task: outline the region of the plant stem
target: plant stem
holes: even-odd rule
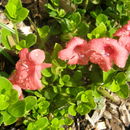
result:
[[[116,99],[112,96],[110,94],[107,90],[104,89],[106,88],[100,87],[98,89],[99,93],[102,93],[100,94],[114,102],[115,103],[117,103]]]
[[[37,28],[35,24],[29,16],[27,17],[30,22],[33,26],[33,27],[35,30],[38,36],[40,34],[38,33]]]
[[[1,27],[8,30],[9,31],[13,33],[15,33],[15,31],[16,30],[12,29],[5,24],[0,22],[0,27]]]
[[[16,37],[16,41],[18,45],[19,42],[19,37],[18,33],[17,26],[15,23],[14,26]]]
[[[46,48],[43,40],[41,39],[37,29],[37,27],[30,17],[28,15],[28,18],[34,29],[36,33],[37,37],[37,46],[38,48],[46,50]]]

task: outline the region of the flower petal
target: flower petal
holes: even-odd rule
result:
[[[27,48],[22,49],[19,53],[19,56],[21,60],[25,60],[27,57],[28,52],[29,53]]]
[[[79,45],[83,45],[84,42],[87,42],[85,40],[78,37],[74,37],[68,42],[67,43],[66,48],[74,49],[75,47]]]
[[[119,39],[119,44],[125,48],[126,48],[129,53],[130,53],[130,36],[121,36]]]
[[[117,40],[109,38],[98,38],[100,39],[95,39],[91,40],[88,44],[87,50],[89,51],[92,50],[96,52],[98,54],[102,55],[102,56],[106,61],[106,57],[107,58],[111,59],[109,60],[112,61],[119,67],[123,68],[125,66],[127,58],[128,58],[128,53],[126,49],[120,45],[119,44],[117,41]],[[109,67],[109,64],[108,65]]]
[[[51,67],[51,64],[43,63],[42,62],[44,61],[45,57],[44,51],[40,50],[41,49],[36,49],[32,51],[29,53],[27,49],[22,49],[24,50],[20,51],[20,58],[18,62],[17,60],[16,67],[16,71],[11,75],[9,79],[14,85],[18,85],[19,87],[23,89],[36,90],[42,88],[43,85],[42,84],[40,78],[41,80],[41,70],[47,68],[47,67]],[[26,55],[23,54],[24,51]]]
[[[73,50],[71,49],[65,49],[61,50],[58,54],[58,58],[65,61],[70,59],[71,58],[73,54]]]
[[[44,51],[43,51],[39,49],[36,49],[30,52],[28,57],[30,61],[32,61],[36,64],[41,64],[45,59],[45,55]]]
[[[67,42],[66,49],[61,50],[58,54],[58,57],[62,60],[66,60],[64,61],[68,60],[68,64],[79,64],[84,65],[88,63],[88,60],[86,60],[85,54],[87,43],[88,42],[83,39],[76,37],[72,38],[68,43]]]
[[[19,99],[23,99],[24,97],[23,96],[22,89],[19,87],[21,86],[19,86],[15,84],[14,83],[13,87],[18,93],[18,95]]]
[[[117,37],[124,36],[128,35],[126,36],[130,35],[130,21],[128,21],[128,24],[126,24],[115,32],[113,35],[114,36],[119,36]]]
[[[91,62],[99,65],[102,70],[107,71],[111,69],[112,63],[109,57],[106,57],[100,54],[95,52],[95,53],[92,54],[90,58],[90,60]]]

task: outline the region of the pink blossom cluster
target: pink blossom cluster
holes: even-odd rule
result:
[[[67,48],[62,50],[58,53],[58,57],[63,60],[68,60],[68,64],[77,64],[84,65],[88,64],[89,61],[95,64],[98,64],[103,71],[107,71],[111,69],[113,63],[117,65],[117,66],[121,68],[125,67],[126,62],[128,58],[130,51],[130,21],[128,21],[128,23],[118,30],[117,31],[114,35],[115,36],[119,37],[119,39],[117,40],[110,38],[105,38],[93,39],[88,42],[85,40],[78,37],[73,38],[67,43],[66,47]],[[22,89],[35,90],[42,88],[41,77],[41,70],[46,68],[51,67],[51,64],[45,63],[42,62],[45,60],[45,56],[44,51],[40,50],[41,49],[36,49],[29,52],[27,48],[23,48],[19,53],[20,58],[16,64],[16,68],[15,72],[13,72],[9,79],[12,83],[14,88],[18,91],[19,98],[21,99],[23,98]]]
[[[66,46],[66,49],[61,50],[58,55],[58,57],[62,60],[68,60],[68,64],[77,64],[84,65],[88,64],[89,61],[95,64],[98,64],[103,71],[107,71],[110,70],[113,64],[113,63],[119,67],[120,68],[124,68],[130,52],[130,21],[128,21],[128,23],[118,30],[117,29],[116,33],[113,35],[119,37],[118,40],[110,38],[103,38],[93,39],[87,42],[87,41],[78,37],[75,37],[68,42]]]
[[[15,69],[16,68],[15,72],[13,72],[9,79],[13,85],[14,89],[16,89],[18,92],[19,98],[22,99],[23,97],[22,90],[20,89],[36,90],[42,88],[42,84],[40,80],[41,78],[41,70],[46,68],[51,67],[51,64],[45,63],[41,63],[44,61],[45,57],[44,51],[40,50],[41,49],[36,49],[30,52],[29,52],[27,48],[25,48],[23,49],[19,52],[19,56],[20,58],[16,64],[16,65]]]

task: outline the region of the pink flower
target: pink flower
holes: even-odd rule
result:
[[[90,41],[89,41],[88,45],[86,49],[86,57],[89,58],[90,62],[97,64],[101,67],[102,70],[107,71],[111,69],[113,61],[118,67],[123,68],[125,66],[127,58],[128,58],[128,54],[127,50],[118,44],[117,40],[116,40],[109,38],[100,38],[98,39],[94,39]]]
[[[22,49],[19,54],[20,59],[19,60],[16,64],[16,70],[11,76],[9,79],[14,85],[18,85],[19,87],[23,89],[36,90],[42,88],[42,84],[40,80],[41,78],[41,70],[52,66],[50,65],[52,64],[42,63],[44,61],[45,57],[44,51],[40,50],[41,49],[36,49],[30,52],[29,53],[27,48],[24,49]]]
[[[114,36],[118,36],[119,38],[119,43],[122,47],[126,48],[129,53],[130,53],[130,21],[129,19],[128,24],[125,25],[116,31],[116,33],[114,33]]]
[[[87,43],[88,42],[78,37],[76,37],[72,38],[68,43],[67,42],[66,49],[61,50],[58,55],[59,58],[66,61],[67,60],[68,60],[68,64],[79,64],[84,65],[88,63],[88,62],[85,56],[85,50]]]
[[[114,33],[114,36],[119,36],[117,37],[124,36],[128,36],[129,35],[130,37],[130,21],[129,19],[128,24],[125,25],[119,29]]]
[[[21,100],[25,97],[23,97],[22,89],[17,85],[13,85],[13,87],[18,93],[19,100],[20,98]]]
[[[121,36],[119,39],[119,43],[122,47],[126,48],[126,49],[130,54],[130,35],[128,36]]]
[[[113,63],[115,63],[118,67],[122,68],[125,66],[128,56],[128,51],[122,46],[117,42],[117,40],[109,38],[102,38],[90,40],[88,43],[84,40],[77,37],[74,37],[73,39],[69,41],[66,47],[66,49],[61,50],[58,55],[60,59],[64,60],[68,60],[68,64],[79,64],[84,65],[88,63],[88,61],[92,62],[93,63],[98,64],[102,70],[107,71],[111,69]]]

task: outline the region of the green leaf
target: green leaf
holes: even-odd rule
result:
[[[63,87],[64,85],[64,83],[61,77],[59,80],[59,85],[60,83],[59,87]]]
[[[47,69],[42,70],[42,75],[46,77],[51,77],[52,75],[50,71],[50,68],[45,68]]]
[[[52,59],[54,59],[58,57],[58,53],[62,48],[62,46],[60,44],[56,43],[55,44],[52,55]]]
[[[122,98],[125,98],[123,99],[128,98],[129,92],[128,85],[126,83],[125,85],[121,85],[120,88],[121,89],[117,92],[115,93]]]
[[[22,117],[25,113],[25,101],[23,100],[19,101],[15,102],[17,103],[11,105],[8,107],[8,111],[12,116],[17,117]]]
[[[8,93],[9,101],[9,103],[12,104],[18,101],[18,91],[14,89],[10,89],[12,90]]]
[[[74,121],[72,118],[68,117],[67,117],[64,119],[65,125],[72,125]]]
[[[55,6],[59,6],[60,0],[51,0],[51,1]]]
[[[32,46],[36,43],[37,38],[35,34],[31,34],[27,35],[25,39],[26,41],[26,48],[30,48]]]
[[[126,82],[126,76],[124,72],[119,72],[115,77],[116,83],[117,81],[119,85],[127,83]]]
[[[80,103],[77,107],[76,110],[79,114],[84,115],[90,112],[91,111],[91,107],[88,105],[84,103]]]
[[[7,104],[15,103],[18,99],[18,92],[17,91],[13,89],[12,84],[11,85],[10,81],[3,77],[0,77],[0,94],[4,94],[2,95],[4,96],[0,95],[2,96],[1,99],[2,100],[3,98],[3,105],[4,103],[6,107]],[[2,101],[1,102],[2,104]]]
[[[7,101],[9,101],[9,97],[5,95],[1,94],[0,95],[0,110],[4,110],[9,106],[9,102]]]
[[[37,38],[35,34],[30,34],[26,36],[25,39],[26,40],[21,40],[16,46],[17,49],[20,50],[23,48],[30,48],[32,46],[36,43]]]
[[[64,26],[66,25],[62,25],[66,28],[64,29],[63,28],[64,32],[64,33],[60,35],[62,36],[60,36],[62,41],[68,41],[74,37],[72,32],[68,32],[68,31],[67,27]],[[75,30],[77,31],[79,30]],[[79,32],[75,32],[77,33]],[[79,34],[77,34],[77,35],[78,35]]]
[[[43,85],[48,85],[49,84],[45,77],[41,77],[43,78],[41,80]]]
[[[30,110],[37,104],[37,100],[35,96],[29,96],[24,99],[25,101],[25,103],[26,111]]]
[[[73,95],[73,96],[77,96],[78,94],[79,93],[86,90],[84,87],[78,87],[74,88],[76,87],[70,87],[72,88],[68,88],[66,89],[66,93]]]
[[[117,4],[116,7],[117,11],[121,14],[122,13],[123,5],[121,4]]]
[[[49,13],[50,17],[57,18],[57,12],[56,11],[52,11]]]
[[[30,123],[29,124],[27,128],[27,130],[46,130],[46,128],[49,124],[49,122],[47,118],[45,117],[43,117],[34,122]]]
[[[68,68],[72,70],[74,70],[76,67],[76,65],[68,65]]]
[[[70,76],[68,75],[63,75],[62,79],[64,83],[68,82],[70,80]]]
[[[63,18],[64,17],[66,13],[64,9],[60,8],[53,8],[51,4],[46,4],[45,6],[49,11],[48,10],[50,17],[56,18],[54,19],[58,20],[59,23],[62,17]],[[54,1],[59,1],[57,0],[52,0]],[[60,4],[58,2],[56,3]],[[58,5],[57,4],[57,6],[58,6]]]
[[[22,9],[18,9],[16,13],[17,13],[17,17],[15,21],[16,23],[17,21],[17,23],[22,21],[28,16],[29,12],[29,10],[25,8],[20,8]]]
[[[112,84],[107,87],[111,90],[109,91],[116,92],[120,90],[120,87],[118,83],[114,80],[113,80]]]
[[[80,24],[79,22],[79,26],[78,24],[76,35],[79,36],[86,36],[88,32],[89,25],[87,23],[83,22],[81,22]]]
[[[3,121],[3,117],[0,113],[0,125],[1,125]]]
[[[109,37],[111,37],[112,38],[114,33],[116,32],[116,29],[112,27],[111,26],[108,32],[109,32]]]
[[[78,70],[74,72],[73,79],[78,82],[81,80],[82,76],[82,71],[80,70]]]
[[[76,99],[86,103],[87,104],[92,108],[95,108],[95,104],[93,95],[93,91],[92,90],[88,90],[84,92],[84,91],[79,92],[76,97]]]
[[[48,36],[50,31],[50,27],[46,25],[41,28],[37,28],[40,38],[47,39]]]
[[[82,94],[81,97],[81,101],[84,102],[89,102],[88,96],[86,94]]]
[[[45,99],[44,101],[41,97],[40,102],[38,101],[39,102],[37,106],[38,106],[39,109],[38,110],[39,113],[43,114],[47,114],[47,111],[49,110],[47,110],[50,105],[51,104],[47,101]]]
[[[21,51],[22,48],[26,48],[26,41],[25,40],[21,40],[16,46],[16,47],[19,51],[20,48]]]
[[[8,80],[5,78],[0,76],[0,94],[5,94],[7,90],[8,91],[12,89],[12,85],[9,80]]]
[[[0,54],[2,54],[6,59],[10,61],[10,64],[11,62],[14,66],[15,62],[12,56],[7,53],[4,49],[0,48]]]
[[[34,130],[34,122],[32,122],[28,124],[27,129],[28,130]]]
[[[99,14],[96,18],[96,24],[99,25],[100,25],[101,22],[106,23],[107,23],[108,19],[108,17],[104,14]]]
[[[98,88],[99,86],[94,85],[96,84],[92,84],[90,85],[92,92],[93,90],[93,95],[95,99],[97,98],[101,98],[101,94],[98,92]]]
[[[46,128],[49,124],[49,122],[47,118],[45,117],[43,117],[39,119],[35,122],[35,130],[38,129],[42,129]]]
[[[9,5],[11,3],[17,6],[17,8],[21,8],[22,6],[21,0],[9,0],[8,3]],[[11,7],[10,6],[10,8],[11,8]]]
[[[129,66],[126,72],[126,79],[129,83],[130,81],[130,66]]]
[[[92,90],[86,90],[88,91],[84,91],[86,92],[84,93],[87,98],[88,98],[88,102],[86,103],[92,108],[90,109],[94,109],[96,105],[94,101],[93,92]]]
[[[100,2],[100,0],[92,0],[90,1],[94,4],[99,4]]]
[[[105,24],[102,22],[90,33],[87,34],[89,35],[87,35],[89,39],[96,38],[98,38],[102,36],[106,33],[107,29]]]
[[[92,64],[92,66],[91,71],[87,70],[87,74],[86,74],[90,80],[91,82],[96,83],[101,83],[103,79],[103,71],[100,69],[98,65],[94,64]]]
[[[75,105],[71,105],[68,109],[68,114],[73,115],[71,116],[76,116],[76,106]]]
[[[57,62],[55,62],[56,60],[51,61],[53,62],[54,65],[51,67],[51,72],[56,75],[56,76],[59,75],[60,76],[62,71],[63,71],[63,67],[60,66]],[[54,65],[56,65],[55,67]],[[58,67],[57,67],[58,66]]]
[[[57,11],[58,17],[62,17],[61,18],[65,16],[66,14],[65,10],[64,9],[60,9],[58,10]]]
[[[66,36],[62,36],[62,38],[67,39],[65,38],[70,37],[74,36],[70,33],[67,32],[71,32],[72,32],[76,30],[79,25],[81,21],[81,16],[79,12],[76,12],[69,14],[68,17],[67,17],[63,19],[59,19],[61,20],[59,21],[61,25],[62,29],[62,31],[66,34],[67,33],[67,35]]]
[[[65,86],[69,87],[73,87],[75,84],[75,87],[77,87],[75,83],[71,80],[67,82],[66,81]]]
[[[26,8],[23,8],[20,0],[9,0],[6,6],[5,5],[6,10],[6,14],[9,19],[16,23],[23,21],[27,16],[29,12]]]
[[[114,69],[112,69],[107,72],[103,71],[103,82],[105,82],[106,83],[111,81],[116,72]]]
[[[5,6],[8,13],[11,18],[14,19],[17,17],[16,14],[17,9],[17,5],[16,5],[12,2],[11,4],[10,0],[6,6]]]
[[[1,38],[3,46],[8,49],[11,49],[10,44],[8,40],[8,36],[11,36],[12,35],[10,31],[6,29],[3,28],[1,31],[2,35],[1,33],[2,40]]]
[[[81,4],[83,1],[84,0],[73,0],[74,4]]]
[[[2,42],[1,31],[0,29],[0,44]],[[0,24],[1,26],[1,22]]]
[[[71,14],[69,18],[68,24],[67,25],[69,30],[72,30],[76,28],[77,26],[78,28],[78,26],[81,21],[81,16],[79,12],[74,12],[76,13]],[[66,22],[67,22],[67,21],[66,20]]]
[[[78,105],[76,109],[78,113],[81,113],[79,114],[83,115],[87,113],[91,111],[90,110],[95,108],[96,105],[93,97],[93,91],[92,90],[88,90],[84,92],[84,91],[79,92],[77,95],[77,97],[76,97],[79,102],[80,103],[77,102]]]
[[[3,121],[5,125],[10,125],[14,123],[15,121],[16,123],[16,118],[11,115],[6,111],[2,111],[1,113],[3,117]]]
[[[51,122],[52,127],[57,128],[59,128],[59,124],[60,126],[59,121],[57,118],[53,118]]]

